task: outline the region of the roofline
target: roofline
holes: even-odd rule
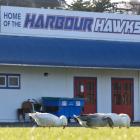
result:
[[[110,70],[108,69],[115,70],[136,70],[134,71],[140,70],[140,68],[128,68],[114,67],[96,67],[82,66],[64,66],[50,65],[41,65],[27,64],[12,64],[4,63],[0,63],[0,66],[11,66],[26,67],[38,67],[42,68],[46,67],[51,68],[64,68],[79,69],[103,69]]]

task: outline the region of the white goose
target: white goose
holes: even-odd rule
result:
[[[121,127],[125,127],[129,128],[130,126],[131,120],[129,116],[129,115],[123,113],[119,114],[113,113],[106,113],[106,116],[111,118],[113,120],[114,126],[121,128]]]
[[[114,125],[112,119],[111,118],[106,116],[102,113],[97,113],[93,114],[86,114],[78,116],[74,115],[74,117],[78,122],[81,126],[86,127],[98,127],[101,126],[99,127],[108,126],[112,128],[113,128]]]
[[[125,127],[129,128],[130,126],[131,119],[130,118],[127,114],[123,114],[109,113],[96,113],[92,114],[88,114],[77,116],[74,115],[74,118],[78,121],[81,126],[88,127],[106,126],[108,125],[109,126],[113,128],[113,127],[117,127],[122,128],[120,127]]]
[[[64,129],[66,125],[67,127],[68,122],[66,117],[62,115],[63,116],[58,117],[52,114],[48,113],[43,113],[38,112],[34,113],[29,113],[29,116],[36,122],[38,126],[45,126],[52,127],[53,126],[54,127],[63,126]]]

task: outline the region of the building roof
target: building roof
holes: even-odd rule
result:
[[[7,65],[36,65],[47,66],[70,67],[89,67],[112,68],[125,68],[140,69],[140,43],[136,42],[128,42],[106,41],[102,41],[79,39],[73,39],[51,38],[28,37],[15,36],[0,36],[0,65],[6,64]]]

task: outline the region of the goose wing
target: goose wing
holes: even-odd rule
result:
[[[52,114],[48,113],[34,113],[32,116],[32,117],[39,126],[57,126],[59,122],[59,118],[56,116]]]
[[[98,115],[94,115],[90,116],[87,120],[86,124],[88,125],[86,126],[93,127],[98,127],[109,126],[113,128],[114,125],[112,119],[108,117],[104,116],[100,115],[102,116]]]
[[[87,126],[91,127],[104,126],[105,124],[105,122],[104,122],[102,117],[100,116],[93,115],[89,117],[88,116],[87,123],[86,121]]]

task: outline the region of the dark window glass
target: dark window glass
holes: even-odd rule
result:
[[[5,87],[6,85],[6,76],[0,76],[0,87]]]

